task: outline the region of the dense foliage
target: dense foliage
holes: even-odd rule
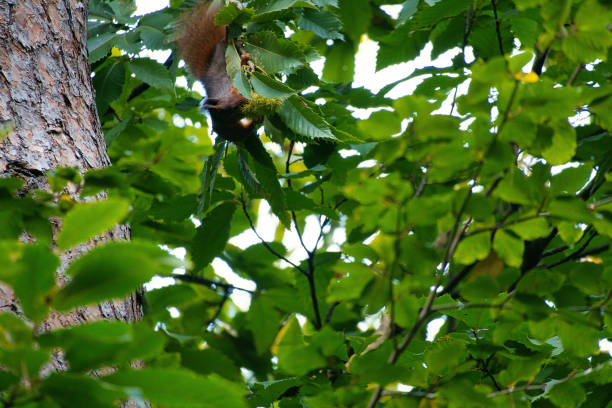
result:
[[[249,98],[259,94],[273,111],[262,120],[260,138],[237,145],[209,137],[206,118],[198,109],[200,96],[175,81],[186,74],[172,48],[173,33],[185,2],[137,17],[133,0],[90,0],[89,48],[98,108],[113,166],[80,175],[76,169],[59,169],[48,174],[52,191],[20,194],[20,179],[0,179],[0,279],[14,289],[26,320],[11,313],[0,313],[0,399],[6,407],[107,407],[127,398],[166,407],[528,407],[612,407],[611,355],[598,349],[601,340],[612,337],[612,167],[611,4],[605,0],[252,0],[226,6],[217,17],[237,39],[227,49],[228,69],[237,88]],[[129,294],[155,276],[173,276],[186,271],[173,285],[147,291],[142,323],[99,322],[43,333],[36,329],[52,310],[62,311]],[[377,71],[425,55],[446,57],[417,69],[400,65],[406,76],[375,91],[353,86],[356,50],[366,37],[378,43]],[[69,284],[59,289],[53,282],[61,253],[121,222],[131,226],[132,242],[106,242],[68,266]],[[217,276],[210,262],[221,258],[235,274],[254,283],[250,289]],[[42,369],[57,348],[62,349],[69,369],[52,375]],[[106,190],[108,199],[79,203],[63,193],[67,185],[77,186],[84,200]],[[386,94],[418,78],[411,94],[391,100]],[[251,53],[256,70],[240,69],[239,52]],[[165,64],[144,56],[142,50],[167,51]],[[62,230],[53,238],[49,217],[62,217]],[[316,74],[310,63],[325,57],[322,73]],[[371,109],[368,119],[356,119],[355,109]],[[258,223],[268,209],[278,223]],[[249,308],[234,305],[238,295],[251,300]],[[185,248],[184,261],[166,250]],[[427,324],[444,321],[437,334]],[[131,368],[134,360],[144,361],[144,368]],[[20,240],[25,229],[33,242]]]

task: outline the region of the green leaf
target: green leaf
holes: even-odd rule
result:
[[[90,203],[78,204],[64,217],[63,226],[57,240],[58,247],[65,250],[70,248],[112,228],[116,224],[125,218],[129,211],[129,203],[121,199],[106,199],[108,200]]]
[[[4,313],[0,313],[0,334],[2,335],[0,338],[0,349],[5,349],[14,348],[18,345],[30,345],[32,340],[32,327],[12,313],[2,312]]]
[[[245,49],[250,53],[255,64],[262,67],[265,72],[270,75],[280,72],[291,72],[296,68],[304,64],[304,56],[295,43],[288,40],[276,37],[273,33],[264,31],[249,39],[245,44]]]
[[[154,50],[160,50],[165,48],[167,39],[166,29],[172,22],[172,15],[164,10],[159,10],[161,11],[151,13],[143,16],[139,21],[137,31],[138,31],[143,42],[146,45],[147,49]]]
[[[315,5],[309,0],[271,0],[266,7],[262,8],[259,13],[261,14],[265,13],[269,13],[279,11],[290,8],[299,7],[303,7],[316,9]]]
[[[518,171],[513,171],[500,182],[494,192],[493,195],[502,199],[505,201],[518,204],[529,204],[532,203],[528,194],[529,190],[527,186],[528,180]]]
[[[528,381],[534,378],[540,370],[542,365],[545,361],[545,357],[542,355],[533,355],[525,356],[515,355],[513,352],[513,355],[508,356],[511,360],[507,366],[508,367],[499,374],[499,380],[505,383],[511,383],[521,381]]]
[[[277,333],[281,326],[282,317],[281,313],[277,311],[272,298],[265,296],[259,296],[254,298],[249,309],[249,322],[248,327],[253,333],[257,353],[261,355],[269,351],[270,347],[273,343]]]
[[[288,127],[299,135],[315,140],[320,139],[337,140],[331,131],[328,123],[319,115],[312,110],[302,99],[294,95],[286,99],[279,109],[278,113]]]
[[[121,199],[107,199],[107,200],[90,203],[78,204],[63,218],[63,225],[57,240],[58,247],[65,250],[70,248],[110,229],[116,224],[125,218],[129,211],[129,203]]]
[[[132,325],[125,322],[118,322],[100,321],[87,323],[70,328],[57,330],[41,335],[38,339],[39,343],[48,347],[61,347],[65,352],[64,357],[68,361],[71,371],[80,371],[85,372],[95,369],[108,366],[129,363],[134,360],[156,357],[163,349],[165,341],[162,335],[147,327],[142,323]]]
[[[288,209],[292,211],[308,210],[314,213],[322,214],[331,219],[335,220],[339,219],[338,215],[330,208],[317,205],[313,200],[298,192],[294,190],[290,189],[284,189],[285,194],[287,199]]]
[[[401,23],[404,23],[417,11],[419,0],[407,0],[402,3],[402,9],[400,13],[398,18]]]
[[[577,198],[560,199],[552,200],[548,206],[548,212],[553,216],[565,220],[580,222],[589,222],[594,218],[588,209],[586,203],[582,200]]]
[[[77,407],[77,406],[97,408],[109,408],[116,407],[116,402],[127,397],[126,393],[119,387],[115,387],[89,376],[63,373],[61,374],[53,374],[44,380],[41,387],[43,394],[47,395],[57,402],[63,407]]]
[[[207,211],[211,203],[218,168],[227,145],[227,141],[223,139],[219,138],[216,142],[214,147],[215,151],[214,155],[207,157],[205,164],[200,175],[201,185],[200,191],[198,197],[198,202],[197,215],[200,220],[203,213]]]
[[[68,183],[78,184],[81,180],[81,176],[78,168],[72,167],[61,167],[47,172],[47,178],[49,182],[51,188],[53,192],[58,193],[62,192]]]
[[[195,270],[200,270],[209,264],[215,257],[220,255],[226,244],[229,238],[231,223],[236,207],[235,203],[229,202],[224,202],[211,210],[202,221],[202,223],[198,228],[192,244],[190,252],[194,264]]]
[[[416,24],[422,27],[433,25],[444,19],[464,13],[471,0],[443,0],[438,2],[433,6],[424,8],[413,16]]]
[[[124,387],[132,396],[143,397],[153,403],[167,407],[204,408],[246,408],[247,406],[244,396],[247,392],[246,388],[234,382],[231,382],[213,374],[206,377],[199,376],[187,370],[146,368],[136,371],[120,371],[104,378],[107,382]]]
[[[328,288],[328,294],[327,301],[331,303],[337,301],[359,299],[367,285],[374,279],[375,275],[371,269],[360,263],[342,263],[337,268],[337,273],[341,276],[332,280]]]
[[[232,23],[241,13],[241,11],[235,3],[229,3],[218,12],[215,16],[215,25],[228,25]]]
[[[299,375],[304,375],[315,369],[326,365],[325,359],[314,346],[306,344],[299,324],[295,316],[292,316],[278,333],[273,348],[273,353],[277,355],[279,362],[279,367],[288,374]]]
[[[5,370],[7,369],[13,373],[30,378],[37,377],[39,374],[43,366],[49,364],[51,357],[50,351],[46,349],[35,349],[30,346],[26,346],[19,343],[17,347],[4,348],[0,348],[0,363]]]
[[[547,236],[550,232],[550,228],[545,218],[543,217],[539,217],[534,219],[528,220],[506,227],[520,237],[525,240],[532,240],[543,237]]]
[[[150,85],[165,90],[173,91],[174,87],[174,84],[169,72],[162,64],[148,58],[132,59],[128,65],[130,70],[137,78]]]
[[[559,232],[559,235],[563,241],[569,245],[575,244],[583,235],[583,231],[576,222],[558,221],[560,222],[556,222],[556,226]]]
[[[534,19],[530,17],[527,13],[520,13],[516,16],[512,16],[510,19],[510,22],[512,30],[516,37],[518,38],[522,45],[527,46],[530,44],[535,44],[538,34],[538,22]]]
[[[398,298],[395,301],[395,319],[396,323],[402,327],[407,328],[411,328],[414,324],[418,316],[419,308],[421,305],[417,298],[413,296],[405,294],[400,294]]]
[[[250,387],[253,394],[250,398],[253,405],[251,406],[270,406],[286,392],[291,389],[294,389],[302,384],[302,380],[296,377],[284,378],[284,379],[253,383]]]
[[[215,373],[224,378],[231,381],[238,382],[242,381],[241,373],[239,369],[232,360],[217,350],[208,348],[203,350],[192,350],[190,349],[181,351],[181,362],[182,366],[191,370],[196,373],[204,376]]]
[[[319,10],[310,9],[306,8],[298,23],[302,29],[312,31],[321,38],[334,40],[335,39],[343,40],[344,36],[339,31],[342,27],[341,21],[335,14],[328,10],[323,9]]]
[[[124,62],[119,59],[114,59],[102,69],[96,73],[92,81],[96,90],[96,103],[99,115],[103,115],[107,111],[110,104],[112,102],[121,96],[121,95],[126,78],[126,70]]]
[[[428,39],[422,33],[413,30],[413,26],[409,24],[405,24],[390,32],[392,33],[380,39],[380,48],[377,53],[376,66],[377,71],[392,65],[411,60],[417,57],[420,51]]]
[[[55,274],[57,269],[60,265],[60,260],[47,245],[39,244],[28,245],[24,248],[20,265],[20,271],[16,274],[13,288],[20,301],[21,306],[25,315],[32,321],[39,322],[43,320],[47,315],[48,309],[48,305],[46,297],[55,285]]]
[[[573,196],[586,184],[592,171],[592,167],[585,165],[577,167],[570,167],[565,169],[551,178],[550,184],[551,194],[556,195],[568,195]]]
[[[169,275],[174,268],[181,266],[180,262],[168,253],[157,246],[149,243],[132,241],[134,242],[113,242],[95,248],[72,263],[66,272],[73,279],[57,293],[54,302],[56,309],[63,311],[74,307],[126,296],[137,289],[157,274]]]
[[[16,384],[18,384],[20,379],[19,377],[9,372],[5,371],[0,371],[0,391],[4,392],[5,391]]]
[[[561,287],[565,278],[557,272],[546,270],[542,270],[538,269],[526,274],[521,280],[517,286],[517,290],[524,293],[542,295],[552,293]]]
[[[354,43],[359,43],[362,34],[367,32],[370,25],[372,14],[370,4],[368,0],[339,0],[338,12],[345,31]]]
[[[454,260],[462,264],[470,264],[478,260],[485,259],[489,254],[491,247],[490,234],[485,232],[469,236],[461,240],[454,254]]]
[[[253,72],[251,79],[251,83],[255,92],[260,95],[270,98],[286,98],[296,93],[295,91],[283,83],[276,80],[269,76],[259,72]]]
[[[323,70],[322,81],[346,83],[352,82],[355,70],[355,49],[352,42],[341,42],[327,49],[325,57],[325,65]]]
[[[280,184],[275,166],[271,158],[258,138],[249,138],[245,143],[245,147],[253,158],[252,167],[255,171],[255,175],[262,189],[261,192],[270,205],[272,211],[287,228],[290,228],[290,217],[285,196]]]
[[[107,32],[99,36],[89,39],[87,45],[89,53],[89,60],[92,64],[98,61],[107,55],[115,44],[118,38],[118,34]]]
[[[467,352],[464,341],[454,338],[443,338],[436,341],[433,345],[427,352],[425,356],[425,362],[429,371],[435,373],[443,373],[448,369],[458,364],[465,359],[465,356]]]
[[[557,406],[561,408],[571,408],[580,406],[587,398],[585,391],[576,381],[567,381],[565,382],[554,385],[548,394],[551,401]]]
[[[554,134],[553,132],[552,144],[547,148],[542,151],[542,155],[550,164],[554,165],[563,164],[571,160],[575,152],[577,144],[575,130],[568,122],[558,122],[553,125]]]
[[[524,245],[522,240],[503,230],[496,231],[493,243],[493,247],[498,256],[504,260],[507,265],[515,267],[519,267],[521,265],[523,257]]]
[[[393,135],[399,133],[401,129],[401,118],[397,116],[395,112],[385,110],[381,110],[371,114],[367,120],[363,120],[358,123],[359,129],[364,136],[369,139],[378,140],[388,139]]]

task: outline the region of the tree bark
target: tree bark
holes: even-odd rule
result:
[[[96,108],[87,51],[87,1],[71,0],[2,0],[0,4],[0,122],[13,121],[14,129],[8,137],[0,142],[0,177],[19,177],[25,180],[24,192],[36,189],[49,189],[44,172],[59,167],[67,166],[79,168],[81,172],[110,165]],[[101,304],[95,307],[80,308],[71,313],[51,315],[39,328],[43,331],[100,319],[117,319],[132,321],[142,317],[140,297],[133,295],[127,299]],[[129,228],[119,225],[108,233],[62,254],[62,265],[57,273],[60,286],[65,281],[62,272],[71,261],[98,243],[110,239],[129,239]],[[3,310],[13,310],[19,314],[19,308],[9,288],[0,285],[0,305]],[[76,198],[74,188],[65,192]],[[62,362],[58,358],[56,366],[61,368]],[[54,222],[55,234],[60,227]]]

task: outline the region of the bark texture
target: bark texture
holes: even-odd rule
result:
[[[13,121],[14,129],[8,137],[0,142],[0,177],[20,177],[26,180],[25,190],[48,188],[44,172],[53,168],[65,166],[77,167],[83,171],[110,165],[96,109],[94,91],[91,80],[87,49],[87,2],[75,0],[1,0],[0,5],[0,122]],[[135,295],[127,299],[106,303],[94,307],[80,308],[72,313],[53,315],[39,327],[43,331],[100,319],[137,320],[142,314],[140,298]],[[129,228],[118,225],[114,230],[62,255],[62,265],[58,273],[59,285],[65,280],[61,273],[71,261],[101,241],[112,239],[129,239]],[[0,310],[12,310],[19,314],[19,308],[10,290],[0,285]],[[56,365],[61,368],[61,358]]]

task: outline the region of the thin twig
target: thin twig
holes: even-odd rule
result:
[[[507,121],[508,121],[512,105],[513,105],[518,89],[519,85],[519,81],[517,80],[514,84],[510,97],[507,108],[504,113],[504,115],[501,123],[496,134],[496,138],[500,134]]]
[[[295,211],[290,211],[292,220],[300,243],[302,247],[310,258],[311,252],[316,251],[316,247],[311,251],[307,248],[303,240],[302,234],[300,230]],[[288,174],[290,171],[291,158],[295,143],[294,141],[291,141],[288,150],[287,158],[285,166],[285,172]],[[292,189],[292,182],[289,177],[287,180],[287,186]]]
[[[484,376],[484,377],[488,377],[492,382],[497,391],[501,391],[502,389],[497,382],[494,376],[491,372],[489,368],[489,364],[492,358],[494,357],[495,353],[492,353],[486,360],[482,359],[475,359],[477,362],[479,366],[479,370],[483,372]],[[473,358],[471,355],[469,356]]]
[[[337,301],[333,303],[328,310],[324,320],[324,323],[327,324],[330,322],[333,312],[335,309],[340,303],[341,302]]]
[[[325,219],[320,225],[320,232],[318,237],[316,241],[315,240],[314,250],[316,250],[321,239],[323,234],[324,234],[323,230],[331,221],[330,217],[325,217]],[[333,210],[335,211],[343,204],[349,200],[346,198],[344,198],[338,202],[334,207]]]
[[[462,45],[462,53],[464,65],[468,65],[465,58],[465,50],[467,46],[468,42],[469,35],[471,31],[471,27],[474,20],[471,15],[471,11],[472,5],[467,5],[465,16],[464,33]],[[458,88],[459,84],[456,85],[454,92],[453,99],[449,115],[452,115],[455,107],[458,93]]]
[[[242,198],[241,202],[243,211],[249,223],[251,229],[255,234],[265,248],[271,253],[279,259],[284,261],[293,267],[305,276],[308,276],[308,273],[299,266],[294,263],[279,253],[275,250],[259,235],[247,210],[245,201]]]
[[[418,391],[406,391],[390,390],[386,390],[381,394],[384,396],[394,397],[398,396],[405,397],[419,398],[434,399],[436,398],[436,394],[434,393]]]
[[[569,245],[562,245],[562,246],[548,250],[542,252],[541,259],[547,257],[551,256],[569,249]],[[588,236],[589,230],[590,232],[593,228],[593,224],[589,224],[585,229],[583,232],[582,236],[580,238],[576,243],[577,243],[581,242],[584,238]]]
[[[452,297],[454,290],[458,285],[470,272],[476,264],[475,262],[471,264],[464,267],[462,271],[458,274],[453,276],[450,280],[446,285],[443,290],[437,293],[438,298],[448,293],[450,293]]]
[[[471,236],[480,233],[495,230],[503,228],[523,222],[527,221],[541,217],[546,217],[550,215],[547,213],[539,213],[534,215],[521,218],[505,223],[501,222],[491,227],[480,228],[466,233],[465,236]]]
[[[590,243],[598,234],[596,232],[591,235],[583,245],[578,249],[570,254],[566,257],[559,261],[549,265],[545,265],[542,267],[549,269],[550,269],[566,262],[582,257],[582,252],[587,248]]]
[[[610,244],[605,244],[591,249],[578,254],[571,258],[567,258],[562,261],[560,261],[555,264],[545,267],[549,269],[555,266],[557,266],[563,263],[570,261],[570,260],[582,258],[591,255],[595,255],[606,251],[610,249]]]
[[[255,292],[248,289],[237,287],[227,283],[223,282],[216,281],[199,276],[193,275],[182,275],[174,274],[169,276],[167,276],[178,280],[201,285],[206,286],[212,289],[222,288],[226,292],[230,292],[234,290],[241,291],[251,294]]]
[[[559,247],[548,250],[542,252],[541,258],[543,258],[551,256],[569,249],[569,246],[565,245]]]
[[[587,205],[587,207],[590,211],[594,211],[595,209],[599,207],[607,204],[612,203],[612,197],[608,197],[593,203]]]
[[[612,290],[610,290],[607,295],[602,301],[597,304],[593,306],[594,310],[603,308],[612,298]]]
[[[316,287],[314,279],[314,273],[309,273],[307,277],[310,289],[311,301],[312,299],[315,320],[314,323],[316,330],[320,330],[322,326],[321,318],[318,303],[316,291]]]
[[[488,398],[493,398],[498,396],[510,394],[516,392],[532,390],[544,390],[551,386],[548,382],[547,384],[529,384],[524,386],[516,387],[512,387],[488,394]],[[554,385],[566,382],[572,379],[586,376],[592,373],[601,369],[605,366],[609,366],[609,363],[605,363],[599,364],[595,367],[591,367],[577,374],[573,371],[567,376],[559,380],[554,381]]]
[[[503,304],[482,304],[478,303],[472,304],[469,303],[465,304],[450,304],[434,306],[430,308],[430,314],[443,311],[450,310],[476,309],[490,308],[493,309],[510,309],[510,307]]]
[[[421,196],[427,183],[427,174],[424,174],[422,178],[421,179],[420,183],[416,190],[414,194],[414,198],[417,198]]]
[[[315,250],[316,252],[316,248],[315,247],[312,251],[308,249],[304,242],[302,233],[301,233],[297,219],[297,217],[295,211],[290,211],[294,226],[295,227],[297,236],[302,247],[308,255],[309,259]]]
[[[317,247],[320,236],[312,250],[308,249],[304,242],[302,233],[301,233],[295,211],[290,211],[292,219],[300,243],[307,255],[308,272],[307,272],[296,265],[295,266],[308,280],[310,296],[312,301],[315,320],[314,321],[315,329],[320,330],[322,326],[322,322],[318,303],[318,299],[316,291],[314,259],[315,259]],[[291,141],[289,146],[287,158],[285,166],[285,172],[289,174],[290,168],[291,158],[295,142]],[[290,178],[287,178],[287,186],[292,189],[292,183]],[[321,235],[322,233],[323,226],[321,227]]]
[[[500,22],[498,16],[497,8],[496,4],[496,0],[491,0],[491,2],[494,14],[496,26],[496,34],[497,36],[499,49],[502,56],[504,55],[503,43],[501,33],[500,26]]]
[[[392,365],[395,364],[402,353],[406,349],[418,332],[420,328],[430,314],[430,310],[433,304],[438,286],[435,286],[430,292],[425,304],[421,310],[417,319],[417,320],[408,334],[404,338],[401,344],[393,350],[388,360],[388,364]],[[378,386],[372,395],[367,406],[369,408],[374,408],[382,395],[383,390],[383,386]]]
[[[223,296],[217,307],[217,309],[214,314],[208,322],[207,327],[210,329],[221,313],[225,304],[229,298],[229,291],[225,290],[223,294]]]
[[[398,347],[394,349],[389,358],[388,364],[393,365],[408,346],[416,335],[423,324],[431,313],[431,309],[437,293],[440,283],[438,283],[432,288],[424,305],[419,314],[417,320],[410,331],[404,338],[402,342]],[[441,270],[445,271],[462,237],[471,221],[471,216],[464,224],[459,232],[459,227],[464,213],[472,193],[470,189],[457,215],[450,237],[448,245],[445,252],[443,264]],[[510,111],[515,99],[519,84],[516,80],[501,123],[489,148],[490,150],[508,119]],[[383,386],[378,386],[372,395],[367,406],[369,408],[374,408],[382,395],[383,390]],[[481,162],[476,169],[473,179],[476,180],[483,167],[483,162]]]
[[[568,81],[567,85],[568,87],[573,85],[573,83],[576,79],[578,75],[584,66],[585,65],[579,64],[577,64],[572,73]]]

